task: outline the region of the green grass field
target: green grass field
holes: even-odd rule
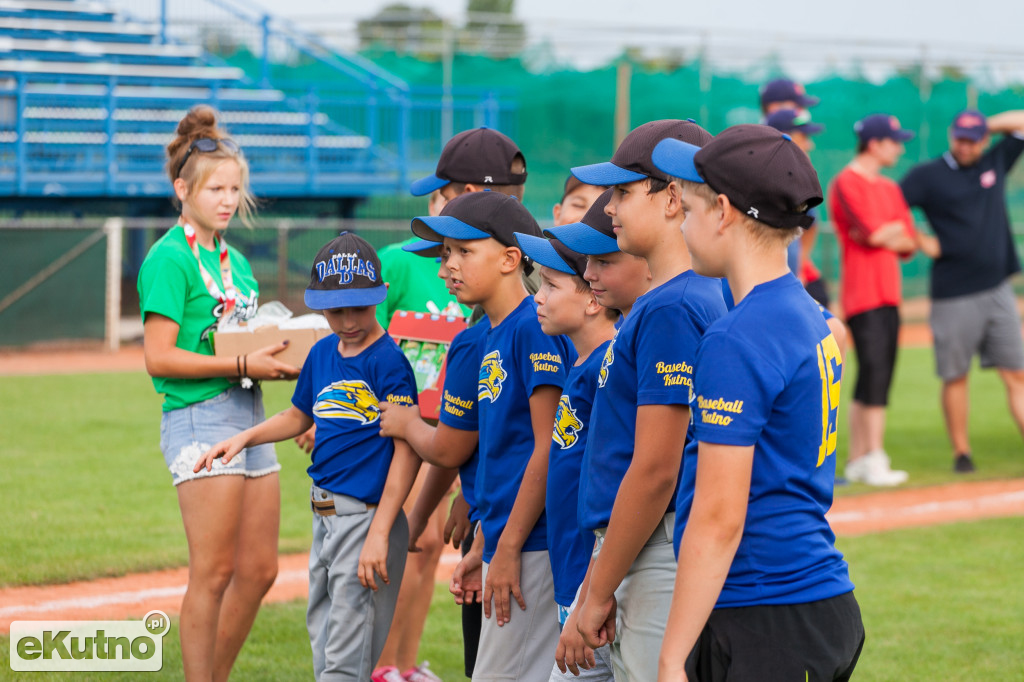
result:
[[[188,560],[175,494],[159,451],[159,400],[145,374],[120,374],[0,378],[0,432],[3,436],[0,523],[0,585],[43,584],[183,565]],[[857,679],[880,680],[957,680],[1024,679],[1024,649],[1019,644],[1024,633],[1024,596],[1015,588],[1024,548],[1012,539],[1024,528],[1024,520],[1001,520],[841,539],[840,548],[848,554],[870,637]],[[932,373],[932,352],[921,349],[902,350],[892,397],[887,446],[896,467],[908,469],[914,486],[961,480],[950,473],[950,456],[938,404],[939,383]],[[309,679],[309,653],[301,603],[265,607],[237,668],[237,679]],[[976,372],[972,380],[972,434],[979,478],[1024,477],[1021,437],[1009,417],[1001,384],[995,374]],[[305,551],[309,543],[307,456],[288,442],[277,447],[282,465],[281,551]],[[435,600],[422,653],[446,679],[458,679],[461,662],[457,612],[448,598]],[[271,413],[288,405],[292,384],[266,384],[267,411]],[[181,677],[174,632],[164,656],[168,678]],[[844,416],[837,461],[845,462]],[[837,489],[841,496],[866,491],[863,485]],[[0,666],[0,680],[10,673],[5,658]],[[849,381],[843,399],[853,390]],[[6,639],[0,645],[6,658]]]

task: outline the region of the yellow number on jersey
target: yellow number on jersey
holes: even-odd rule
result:
[[[837,343],[833,335],[829,334],[817,347],[817,355],[822,387],[822,438],[819,450],[817,466],[821,466],[825,459],[835,453],[837,445],[837,431],[838,411],[840,396],[840,382],[842,371],[842,356]]]

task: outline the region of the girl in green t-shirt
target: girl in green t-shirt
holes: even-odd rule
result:
[[[255,618],[260,602],[276,577],[280,502],[276,455],[272,445],[250,448],[226,466],[196,475],[191,471],[197,459],[209,446],[263,421],[262,395],[251,379],[294,378],[299,370],[274,358],[286,345],[269,346],[239,358],[214,357],[210,334],[222,321],[247,319],[256,313],[259,287],[244,256],[226,244],[222,234],[237,211],[245,223],[255,205],[248,188],[248,166],[238,146],[218,127],[214,110],[198,105],[179,123],[176,137],[167,147],[168,171],[181,211],[180,222],[153,246],[141,267],[138,284],[144,327],[145,362],[157,390],[165,396],[161,426],[161,447],[176,487],[189,549],[189,583],[182,603],[180,625],[183,665],[186,679],[226,679]]]

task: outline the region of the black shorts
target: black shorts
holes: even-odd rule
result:
[[[810,282],[805,285],[805,289],[812,298],[825,308],[829,308],[830,304],[830,298],[826,282],[823,277]]]
[[[464,646],[464,660],[465,674],[467,678],[472,678],[479,646],[479,642],[482,619],[482,603],[476,602],[462,605],[461,609]],[[477,524],[473,523],[468,538],[460,545],[463,558],[467,554],[471,547],[476,534]]]
[[[894,306],[885,306],[863,312],[848,318],[847,323],[854,342],[858,364],[858,375],[854,395],[856,401],[869,406],[887,406],[889,391],[895,367],[900,321],[898,308]]]
[[[865,635],[858,603],[852,592],[829,599],[796,605],[772,605],[714,609],[686,663],[687,677],[693,682],[739,682],[743,681],[774,682],[828,682],[849,680],[861,653]]]

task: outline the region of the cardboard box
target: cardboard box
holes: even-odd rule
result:
[[[215,355],[233,357],[250,353],[267,346],[289,340],[288,348],[273,356],[280,361],[298,368],[302,367],[306,357],[314,344],[321,339],[334,333],[328,328],[280,329],[275,325],[266,325],[250,331],[244,329],[214,332],[213,341]]]
[[[429,420],[435,420],[439,418],[448,347],[456,334],[466,328],[466,318],[396,310],[388,328],[388,333],[395,339],[413,367],[417,382],[418,397],[421,416]]]

